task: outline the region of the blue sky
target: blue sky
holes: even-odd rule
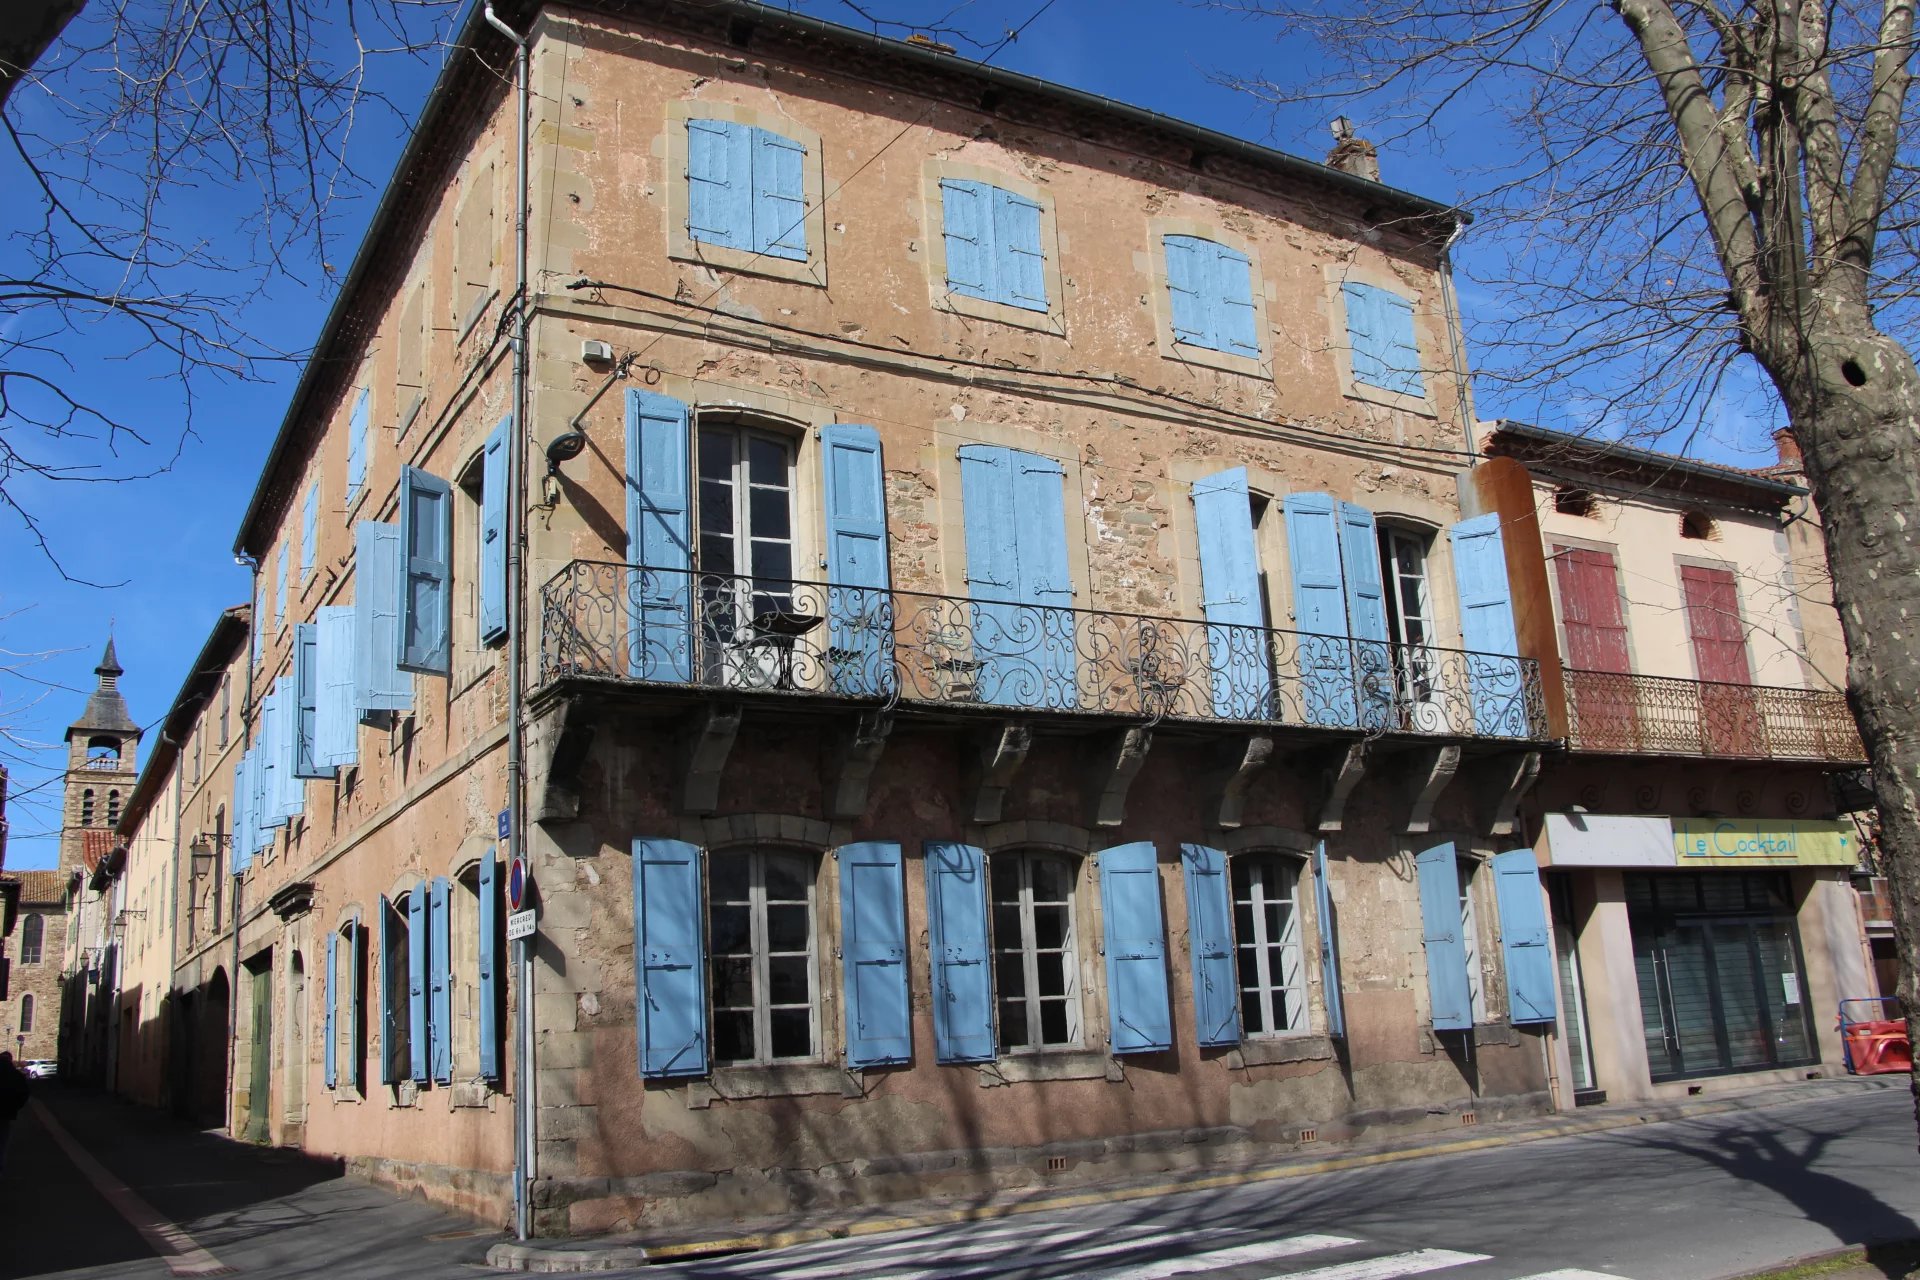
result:
[[[69,574],[113,586],[102,589],[65,582],[6,513],[0,511],[0,650],[43,657],[0,672],[0,725],[14,737],[9,869],[54,866],[61,735],[94,684],[92,670],[109,630],[117,637],[125,691],[135,720],[151,725],[163,715],[220,610],[248,597],[248,572],[233,561],[229,548],[261,463],[281,421],[299,367],[288,361],[259,382],[204,386],[194,408],[194,431],[170,472],[120,485],[41,485],[20,491],[43,511]],[[1325,120],[1303,112],[1275,126],[1264,107],[1210,79],[1218,71],[1262,73],[1275,80],[1312,67],[1304,50],[1276,45],[1272,27],[1225,11],[1149,0],[1055,0],[1035,17],[1045,0],[873,0],[860,10],[897,22],[958,28],[984,44],[1033,19],[994,62],[1318,159],[1330,143]],[[250,328],[280,350],[297,351],[314,341],[332,296],[328,281],[342,276],[406,134],[403,121],[378,111],[363,116],[351,139],[351,161],[371,182],[337,207],[331,278],[313,261],[292,263],[296,274],[274,279],[243,314]],[[146,420],[160,439],[177,437],[181,407],[166,369],[146,363],[102,359],[84,333],[63,338],[63,351],[78,376],[103,389],[120,411]],[[1384,180],[1437,199],[1460,199],[1499,138],[1490,131],[1450,137],[1444,149],[1391,148],[1381,155]],[[397,59],[375,67],[376,80],[411,115],[425,95],[438,63]],[[231,233],[221,193],[202,191],[181,210],[216,236]],[[865,28],[861,12],[843,0],[807,0],[795,6],[815,16]],[[1474,317],[1494,314],[1501,302],[1462,279],[1461,297],[1471,341]],[[16,227],[0,222],[0,275],[20,267]],[[1767,425],[1732,421],[1719,444],[1760,444]],[[1499,406],[1483,390],[1478,410],[1552,420],[1536,406]],[[0,190],[18,189],[17,161],[0,154]],[[1458,255],[1467,273],[1479,248],[1470,232]],[[10,111],[44,111],[17,93]],[[21,762],[21,743],[53,745]],[[982,53],[957,41],[963,57]]]

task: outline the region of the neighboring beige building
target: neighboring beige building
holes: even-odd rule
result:
[[[61,999],[61,974],[67,906],[67,877],[58,870],[6,872],[16,898],[13,927],[8,943],[9,979],[4,999],[0,999],[0,1047],[13,1053],[17,1062],[55,1059],[58,1045]]]

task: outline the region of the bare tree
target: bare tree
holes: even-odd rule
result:
[[[1513,266],[1495,274],[1514,310],[1484,338],[1485,367],[1512,388],[1599,387],[1598,414],[1661,428],[1697,422],[1704,403],[1744,361],[1759,368],[1796,434],[1827,537],[1827,558],[1849,653],[1848,692],[1870,755],[1911,1035],[1920,1043],[1920,820],[1915,817],[1920,774],[1920,541],[1920,374],[1910,353],[1917,282],[1914,123],[1906,108],[1915,45],[1914,0],[1612,0],[1605,7],[1565,0],[1395,0],[1327,6],[1304,0],[1226,0],[1225,7],[1278,20],[1288,35],[1313,41],[1332,71],[1315,85],[1240,82],[1278,106],[1342,103],[1403,134],[1439,138],[1458,113],[1501,113],[1516,144],[1509,167],[1481,177],[1474,200]]]

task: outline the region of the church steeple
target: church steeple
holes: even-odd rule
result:
[[[114,842],[113,832],[137,779],[136,747],[142,735],[117,684],[123,672],[111,634],[95,671],[97,682],[79,718],[66,729],[69,756],[62,838],[62,866],[90,873]]]
[[[117,659],[114,641],[110,634],[100,662],[95,669],[97,684],[80,717],[66,730],[69,742],[80,736],[113,735],[138,739],[140,732],[130,715],[125,699],[118,689],[118,679],[124,672]]]

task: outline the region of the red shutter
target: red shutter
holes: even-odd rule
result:
[[[1610,552],[1578,548],[1557,548],[1554,557],[1560,593],[1561,616],[1566,639],[1566,665],[1575,669],[1625,674],[1630,672],[1626,627],[1620,609],[1615,562]]]
[[[1734,574],[1729,570],[1682,565],[1680,572],[1689,630],[1700,680],[1700,728],[1703,754],[1761,758],[1767,754],[1765,730],[1751,686],[1751,678]]]

